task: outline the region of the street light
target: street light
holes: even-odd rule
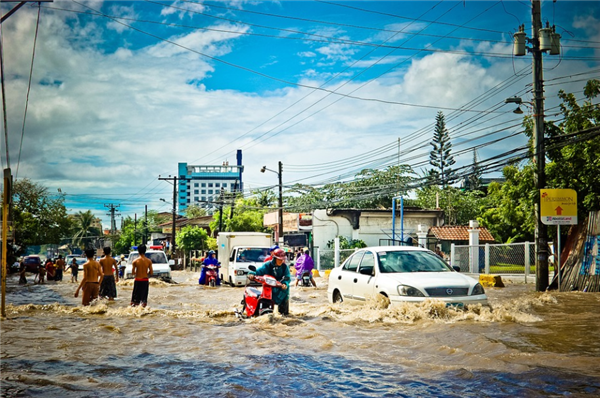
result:
[[[261,173],[265,173],[265,171],[270,171],[278,175],[279,188],[278,219],[279,223],[278,230],[278,243],[283,241],[283,210],[282,187],[282,162],[279,160],[278,165],[279,172],[270,169],[264,166],[260,169]]]
[[[514,97],[506,98],[505,103],[515,103],[517,104],[517,108],[513,111],[513,113],[518,114],[523,114],[523,112],[520,106],[524,104],[526,104],[532,107],[533,107],[533,103],[525,101],[524,101],[519,97]]]

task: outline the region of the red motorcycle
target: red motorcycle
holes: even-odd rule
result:
[[[275,304],[272,298],[272,289],[275,287],[280,287],[284,286],[281,282],[277,281],[275,277],[268,275],[262,276],[255,276],[253,281],[262,284],[262,291],[252,286],[246,286],[243,299],[242,299],[241,303],[243,307],[240,312],[236,307],[235,312],[237,317],[244,318],[257,317],[266,314],[273,314]],[[250,264],[249,269],[254,272],[257,268]]]
[[[205,285],[212,287],[219,285],[218,280],[219,280],[218,269],[220,265],[209,264],[211,265],[203,265],[204,268],[206,268],[205,281]]]

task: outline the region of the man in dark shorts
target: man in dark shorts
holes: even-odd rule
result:
[[[103,272],[99,263],[94,258],[94,249],[87,249],[85,252],[88,261],[83,264],[83,278],[74,295],[74,297],[78,297],[79,290],[83,288],[82,305],[87,306],[92,301],[98,297],[99,287],[100,282],[103,276]]]
[[[59,255],[57,260],[56,263],[56,267],[55,280],[58,281],[62,281],[63,277],[63,273],[65,269],[65,262],[63,259],[62,255]]]
[[[114,300],[117,295],[116,282],[118,282],[118,273],[115,280],[115,273],[117,265],[117,261],[110,255],[111,251],[111,247],[106,247],[103,249],[105,256],[99,261],[102,268],[104,276],[101,282],[99,294],[101,298],[106,298],[110,301]]]
[[[143,308],[146,307],[149,290],[149,276],[153,275],[152,261],[145,256],[146,246],[142,244],[143,245],[138,246],[138,252],[140,256],[133,261],[132,266],[132,274],[135,276],[133,292],[132,293],[131,306],[137,306],[141,304]]]
[[[67,266],[66,270],[71,269],[72,276],[71,278],[71,282],[77,282],[78,278],[79,265],[76,260],[76,258],[73,258],[71,264]]]

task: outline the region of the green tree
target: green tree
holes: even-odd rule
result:
[[[427,186],[416,191],[417,197],[414,203],[419,207],[427,209],[432,209],[436,208],[436,204],[439,204],[439,208],[443,210],[445,215],[445,223],[448,225],[468,225],[469,220],[476,220],[486,203],[485,195],[479,191],[462,191],[458,188],[452,187],[441,188],[437,186]]]
[[[197,250],[206,250],[208,247],[208,233],[202,228],[195,226],[187,225],[178,232],[176,236],[176,243],[178,247],[182,250],[186,251]]]
[[[79,212],[74,216],[75,223],[74,225],[73,244],[79,247],[84,248],[92,247],[92,242],[97,238],[101,237],[102,233],[99,228],[93,226],[96,218],[90,210],[83,212]]]
[[[207,215],[207,211],[204,207],[194,204],[192,204],[186,208],[184,212],[186,217],[189,218],[195,218],[202,217]]]
[[[481,168],[478,161],[477,156],[476,150],[474,148],[473,153],[473,163],[469,175],[467,179],[467,189],[472,190],[481,190],[481,179],[482,173]]]
[[[567,188],[574,189],[578,195],[578,210],[582,221],[590,210],[600,210],[600,136],[596,130],[600,125],[600,106],[592,102],[600,93],[600,80],[589,80],[584,89],[585,100],[582,105],[578,104],[573,94],[568,94],[561,90],[558,95],[562,102],[560,108],[564,119],[557,124],[549,122],[546,129],[548,135],[546,148],[549,161],[546,165],[547,186],[554,188]]]
[[[68,236],[71,226],[71,222],[68,218],[64,201],[64,194],[50,195],[47,188],[28,179],[18,179],[13,186],[13,202],[12,213],[14,224],[14,244],[20,248],[17,254],[23,254],[27,246],[46,244],[59,244],[62,238]]]
[[[456,179],[456,176],[451,167],[455,162],[451,153],[452,146],[448,132],[445,125],[445,119],[444,115],[440,110],[436,117],[436,124],[434,130],[434,135],[430,144],[433,148],[430,154],[430,163],[433,167],[433,174],[437,176],[439,182],[442,187],[446,187]]]
[[[492,182],[488,188],[487,206],[478,218],[480,225],[487,228],[497,240],[502,242],[525,241],[533,241],[535,226],[534,193],[535,193],[534,168],[531,163],[521,169],[513,165],[503,168],[503,175],[507,181],[500,183]]]
[[[233,217],[229,218],[232,209],[228,206],[223,208],[223,231],[244,232],[242,231],[253,232],[265,232],[269,230],[263,226],[263,217],[267,210],[264,209],[260,206],[256,197],[244,198],[239,196],[236,200]],[[220,214],[218,210],[213,216],[213,220],[210,224],[211,231],[218,231]]]

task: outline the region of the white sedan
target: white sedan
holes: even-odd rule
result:
[[[395,246],[366,247],[355,252],[342,264],[332,270],[329,276],[328,298],[331,303],[337,303],[345,301],[363,302],[379,294],[386,296],[392,305],[402,302],[420,302],[430,299],[440,300],[450,305],[461,307],[472,304],[480,304],[487,305],[487,297],[482,286],[475,279],[459,273],[452,269],[439,257],[429,250],[418,247]]]

